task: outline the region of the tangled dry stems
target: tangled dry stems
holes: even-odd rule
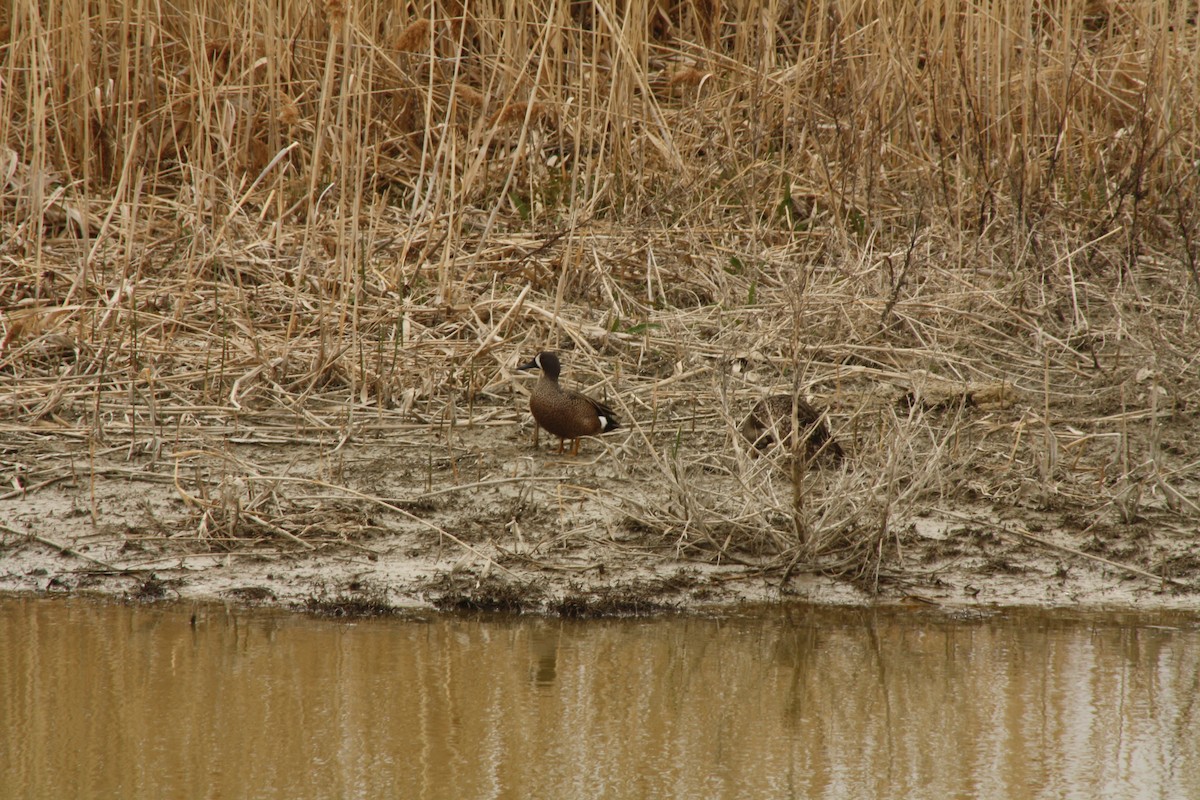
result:
[[[664,487],[665,503],[612,494],[620,511],[687,556],[739,560],[780,571],[804,567],[876,582],[914,519],[944,505],[1055,506],[1129,521],[1150,506],[1195,513],[1194,454],[1171,436],[1193,428],[1197,393],[1197,150],[1200,133],[1196,20],[1174,3],[1076,4],[1004,18],[930,1],[908,14],[884,4],[803,4],[773,17],[755,2],[729,9],[769,23],[736,28],[681,6],[651,20],[640,5],[524,4],[514,20],[484,2],[462,17],[435,3],[425,19],[403,19],[381,5],[220,5],[199,0],[175,11],[101,4],[92,26],[33,2],[15,4],[4,21],[2,218],[3,416],[11,442],[63,438],[169,463],[182,495],[194,501],[197,537],[235,547],[239,537],[351,541],[369,525],[332,512],[243,460],[212,456],[214,440],[313,444],[325,450],[377,433],[428,450],[444,426],[517,423],[510,371],[519,355],[544,347],[571,348],[573,364],[631,423],[615,458],[640,460],[625,473]],[[854,454],[847,468],[794,475],[785,454],[753,459],[736,439],[737,420],[756,397],[777,388],[800,388],[830,408],[834,431]],[[110,69],[133,59],[142,70],[106,82]]]

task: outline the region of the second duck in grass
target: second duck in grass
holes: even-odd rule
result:
[[[537,427],[543,428],[560,439],[558,452],[563,453],[565,439],[573,440],[571,455],[578,455],[579,439],[584,436],[593,436],[619,428],[620,424],[610,408],[602,403],[575,390],[564,389],[558,384],[562,366],[555,352],[544,351],[539,353],[530,361],[519,366],[519,370],[540,369],[542,373],[530,395],[530,409],[535,421],[535,447],[537,443]]]
[[[822,453],[828,453],[835,463],[840,463],[844,456],[841,446],[831,435],[823,414],[802,398],[797,396],[794,403],[791,395],[772,395],[758,402],[740,427],[743,435],[757,450],[765,450],[777,445],[791,447],[793,414],[800,430],[799,440],[803,442],[809,460]]]

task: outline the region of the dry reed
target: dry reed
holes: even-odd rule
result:
[[[1200,53],[1195,6],[1163,0],[998,4],[853,2],[687,4],[434,2],[414,17],[395,3],[57,3],[17,0],[0,12],[0,237],[0,413],[10,443],[60,439],[168,461],[203,536],[310,538],[304,503],[233,459],[195,456],[219,439],[335,447],[352,437],[405,434],[414,448],[437,448],[429,431],[467,422],[517,423],[520,414],[501,392],[519,351],[569,345],[578,375],[597,377],[633,432],[616,455],[665,493],[650,504],[618,485],[603,502],[688,557],[740,560],[773,570],[819,569],[874,585],[898,559],[911,521],[939,506],[1046,506],[1130,520],[1159,500],[1184,516],[1196,510],[1195,453],[1163,429],[1196,431],[1200,229]],[[826,404],[853,466],[789,481],[782,457],[750,458],[732,431],[749,403],[770,388],[801,388]]]

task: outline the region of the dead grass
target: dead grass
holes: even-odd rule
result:
[[[1134,521],[1151,510],[1189,521],[1199,515],[1194,436],[1199,399],[1200,57],[1195,9],[1185,3],[1036,3],[977,8],[945,3],[726,4],[719,19],[693,4],[516,4],[432,4],[417,18],[387,3],[133,3],[51,4],[26,0],[0,10],[0,408],[7,484],[23,494],[57,478],[20,453],[56,441],[88,457],[125,451],[143,480],[172,480],[192,511],[190,541],[227,549],[264,538],[302,547],[371,536],[370,513],[405,513],[395,499],[339,490],[337,452],[350,441],[384,435],[434,456],[440,431],[517,422],[512,367],[544,346],[569,350],[573,378],[607,397],[631,432],[604,457],[640,463],[661,497],[614,486],[592,498],[689,558],[741,561],[778,575],[817,569],[873,587],[901,557],[911,521],[938,508],[1057,508],[1095,520]],[[784,454],[755,459],[733,433],[750,403],[770,390],[798,388],[829,407],[833,431],[850,453],[846,469],[793,474]],[[233,452],[247,445],[319,445],[328,456],[317,478],[293,483]],[[318,514],[336,500],[353,509],[333,525]]]

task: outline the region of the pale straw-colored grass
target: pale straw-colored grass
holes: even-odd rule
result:
[[[1046,504],[1133,519],[1153,495],[1181,514],[1196,508],[1193,450],[1161,441],[1165,423],[1193,427],[1199,388],[1200,52],[1194,6],[1162,0],[981,5],[939,2],[724,3],[718,19],[705,4],[436,2],[420,7],[374,2],[17,2],[0,12],[0,390],[6,437],[59,435],[97,449],[203,451],[204,437],[251,429],[294,442],[328,443],[372,431],[419,431],[456,418],[511,423],[520,417],[498,397],[518,354],[558,346],[631,423],[625,449],[673,499],[648,512],[616,491],[609,500],[683,552],[876,579],[913,518],[941,503]],[[733,434],[747,404],[771,388],[801,388],[826,405],[854,466],[787,481],[786,455],[752,459]],[[263,494],[254,501],[260,526],[305,535]],[[960,387],[926,402],[922,374]],[[706,434],[704,459],[687,449]]]

